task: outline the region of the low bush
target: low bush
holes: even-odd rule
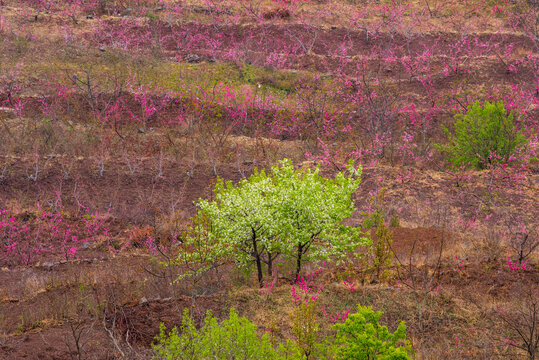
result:
[[[358,304],[358,312],[349,316],[344,324],[337,324],[333,327],[337,329],[337,338],[336,343],[338,346],[336,354],[336,359],[341,360],[366,360],[370,359],[389,360],[405,360],[412,359],[413,353],[410,343],[406,338],[406,326],[402,320],[394,333],[389,332],[388,327],[379,325],[379,320],[383,313],[379,311],[375,312],[369,307],[364,307]]]
[[[406,327],[403,321],[392,334],[387,327],[379,325],[379,320],[383,313],[374,311],[369,307],[358,306],[358,312],[348,317],[344,323],[334,325],[335,336],[327,337],[323,343],[318,343],[315,335],[319,327],[315,319],[316,304],[311,303],[300,306],[292,318],[295,341],[278,342],[277,338],[271,338],[268,334],[258,335],[256,325],[243,317],[239,317],[235,310],[231,308],[229,318],[219,322],[209,311],[200,330],[196,328],[186,308],[180,329],[175,328],[167,334],[164,325],[161,325],[160,333],[152,346],[156,354],[154,359],[164,360],[181,359],[199,360],[206,359],[263,359],[296,360],[317,359],[360,360],[408,360],[414,357],[412,348],[406,337]]]
[[[527,140],[521,131],[516,128],[514,121],[515,114],[506,110],[503,102],[491,103],[487,101],[482,106],[477,102],[471,105],[466,112],[455,115],[456,122],[454,126],[454,134],[444,127],[449,140],[447,145],[438,147],[446,154],[449,161],[455,166],[468,166],[483,170],[493,164],[502,163],[508,163],[515,160],[514,154],[526,144]]]
[[[152,346],[156,353],[155,359],[169,360],[176,359],[217,359],[221,360],[236,359],[284,359],[289,358],[284,347],[277,348],[273,346],[268,335],[257,335],[257,326],[244,317],[239,317],[235,310],[231,308],[229,318],[220,322],[208,312],[202,327],[197,330],[186,308],[179,331],[176,326],[168,335],[163,324],[161,324],[160,333],[156,338],[157,343]]]

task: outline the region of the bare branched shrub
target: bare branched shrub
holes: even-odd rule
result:
[[[413,241],[407,260],[399,256],[393,251],[394,257],[398,263],[397,267],[397,274],[399,281],[412,291],[415,300],[417,312],[417,322],[421,331],[424,327],[424,311],[430,295],[437,288],[440,274],[442,257],[447,234],[442,230],[442,237],[436,248],[420,253],[417,249],[417,239]]]
[[[507,211],[504,220],[505,229],[504,234],[510,247],[514,252],[517,258],[519,265],[526,261],[536,251],[539,246],[539,240],[537,224],[533,224],[531,220]]]
[[[92,338],[91,334],[94,326],[95,325],[95,321],[89,324],[87,324],[82,321],[70,321],[69,320],[64,339],[66,345],[69,351],[69,354],[72,360],[76,359],[80,360],[84,359],[86,353],[85,348],[87,344]]]
[[[501,340],[510,348],[516,348],[525,352],[527,356],[528,360],[535,360],[539,352],[539,294],[536,286],[532,286],[520,290],[516,297],[521,297],[522,301],[515,309],[504,309],[498,306],[497,314],[504,324],[509,333],[508,337]]]

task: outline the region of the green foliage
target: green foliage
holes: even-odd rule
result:
[[[178,279],[191,278],[195,279],[210,270],[215,269],[229,260],[228,254],[231,252],[225,245],[217,243],[215,238],[210,230],[211,225],[205,213],[200,212],[190,219],[189,226],[181,232],[181,246],[176,258],[172,262],[173,265],[181,266],[184,270]]]
[[[455,114],[456,121],[454,134],[444,127],[450,143],[445,146],[439,146],[447,155],[450,162],[455,166],[469,166],[484,170],[488,165],[501,162],[505,163],[509,162],[511,157],[516,151],[527,143],[522,131],[518,131],[514,123],[514,115],[513,110],[508,114],[502,101],[490,104],[487,100],[482,107],[478,102],[471,105],[465,114]]]
[[[274,70],[266,68],[255,67],[255,66],[243,64],[243,65],[237,67],[238,73],[238,79],[240,83],[246,83],[256,85],[260,84],[263,88],[264,87],[281,92],[292,93],[301,77],[297,73],[284,70]],[[232,72],[229,70],[226,76],[230,77]]]
[[[229,318],[221,322],[212,316],[211,312],[207,313],[203,327],[197,330],[186,308],[185,309],[180,329],[176,328],[167,334],[165,326],[161,323],[160,333],[156,338],[156,343],[152,345],[156,353],[154,359],[169,360],[190,359],[188,360],[207,359],[227,360],[232,359],[285,359],[281,355],[281,350],[274,348],[267,333],[260,337],[257,333],[257,327],[247,319],[239,316],[235,310],[231,308]]]
[[[278,216],[278,222],[281,233],[281,252],[287,256],[295,258],[297,263],[296,272],[296,278],[299,274],[302,261],[312,261],[327,260],[331,258],[342,259],[355,252],[360,245],[366,245],[369,241],[358,228],[342,225],[342,221],[351,216],[355,208],[352,195],[359,186],[361,181],[361,168],[355,168],[352,162],[348,164],[347,173],[339,172],[332,180],[319,175],[319,167],[298,171],[294,169],[290,160],[281,161],[281,167],[272,167],[272,175],[278,189],[275,204]]]
[[[382,312],[374,312],[371,308],[358,306],[358,313],[349,316],[345,323],[333,325],[337,335],[328,337],[322,342],[318,342],[319,325],[316,320],[317,314],[316,302],[303,303],[296,309],[291,318],[292,326],[295,341],[288,340],[279,342],[277,338],[270,338],[269,334],[258,335],[256,325],[243,317],[239,317],[235,310],[231,308],[229,318],[220,322],[208,312],[201,328],[197,329],[187,309],[185,308],[181,326],[167,333],[165,326],[161,323],[160,332],[152,346],[155,352],[154,359],[158,360],[247,359],[305,360],[309,359],[406,360],[414,358],[410,343],[406,338],[406,327],[402,321],[394,333],[390,333],[387,328],[378,324]]]
[[[393,214],[390,219],[389,227],[392,228],[396,228],[400,227],[400,219],[398,215],[397,214]]]
[[[387,277],[387,269],[391,266],[393,258],[393,254],[391,249],[392,241],[392,233],[389,229],[385,224],[383,220],[379,220],[377,224],[376,237],[376,241],[372,244],[373,260],[373,266],[379,280],[381,280]]]
[[[359,229],[343,225],[342,221],[350,216],[354,210],[354,203],[351,196],[361,182],[361,168],[356,168],[350,162],[347,173],[340,172],[332,179],[322,177],[319,173],[319,167],[297,171],[288,158],[281,161],[279,166],[272,167],[269,173],[256,170],[248,179],[244,179],[236,184],[220,179],[215,188],[215,200],[211,201],[201,199],[197,202],[199,208],[208,218],[211,223],[209,233],[215,240],[215,248],[222,252],[219,256],[231,256],[242,268],[249,268],[254,263],[257,268],[259,282],[262,286],[262,263],[266,264],[270,275],[273,261],[279,256],[296,262],[296,276],[298,276],[303,262],[345,258],[350,253],[354,252],[360,244],[365,246],[368,242]]]
[[[244,268],[250,267],[254,260],[257,266],[259,282],[262,282],[262,267],[263,257],[267,255],[268,262],[274,257],[274,253],[280,251],[278,238],[279,232],[277,220],[269,199],[275,192],[275,187],[265,171],[256,171],[248,179],[244,179],[237,184],[219,179],[214,190],[216,199],[212,201],[200,199],[198,205],[200,210],[211,222],[211,227],[208,235],[214,237],[216,245],[214,249],[220,252],[215,256],[225,256],[232,255],[237,264]]]
[[[146,14],[146,16],[151,22],[155,22],[159,20],[159,16],[157,15],[153,12],[152,11],[148,11]]]
[[[379,325],[379,320],[383,313],[381,312],[375,312],[369,307],[364,307],[358,304],[358,312],[349,316],[345,323],[333,325],[337,332],[337,338],[336,343],[340,346],[337,350],[336,359],[341,360],[368,360],[372,359],[381,360],[405,360],[413,358],[413,352],[410,343],[406,339],[406,327],[403,321],[401,322],[394,333],[389,332],[386,326]]]
[[[364,228],[376,228],[376,241],[373,241],[369,249],[370,261],[370,266],[371,270],[375,271],[378,279],[381,280],[387,277],[387,269],[391,266],[393,258],[393,253],[391,248],[392,244],[392,238],[393,234],[386,224],[386,212],[383,207],[383,203],[386,189],[384,187],[378,194],[377,196],[373,196],[369,201],[376,207],[373,213],[362,213],[365,217],[363,224]],[[394,223],[395,215],[391,218],[390,225]]]
[[[298,307],[296,309],[292,316],[292,331],[296,339],[296,344],[306,358],[311,358],[315,353],[317,347],[316,336],[319,330],[319,326],[316,320],[317,307],[315,302],[313,301],[307,303],[303,303]]]

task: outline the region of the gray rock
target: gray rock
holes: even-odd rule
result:
[[[185,59],[188,63],[198,63],[202,61],[201,57],[195,54],[188,54]]]
[[[51,271],[54,266],[54,264],[50,262],[46,262],[41,265],[45,270],[50,271]]]

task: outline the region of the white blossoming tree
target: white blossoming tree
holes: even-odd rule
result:
[[[241,266],[246,267],[256,264],[259,285],[263,286],[263,262],[267,265],[268,274],[272,274],[272,262],[278,257],[295,262],[297,278],[305,261],[318,261],[332,258],[341,259],[355,252],[358,246],[367,244],[369,240],[364,235],[360,229],[343,225],[343,220],[350,217],[355,208],[351,196],[361,183],[361,169],[350,163],[346,173],[339,172],[333,179],[320,176],[320,168],[296,170],[289,159],[285,159],[267,173],[263,170],[254,172],[250,177],[235,184],[229,181],[219,180],[215,188],[215,200],[211,201],[200,199],[197,205],[211,223],[209,230],[216,243],[213,248],[219,251],[219,256],[223,256],[223,249],[227,249],[229,255]]]
[[[295,275],[297,280],[303,261],[312,262],[333,258],[340,259],[356,252],[358,246],[367,244],[368,240],[358,228],[342,225],[343,220],[351,216],[355,208],[352,195],[359,186],[361,181],[361,168],[355,168],[352,162],[347,166],[347,173],[340,172],[332,179],[321,176],[319,167],[299,171],[295,170],[290,160],[285,159],[281,163],[281,167],[272,167],[272,173],[278,196],[273,205],[278,217],[281,245],[281,251],[285,256],[294,258],[296,263],[296,270]]]

